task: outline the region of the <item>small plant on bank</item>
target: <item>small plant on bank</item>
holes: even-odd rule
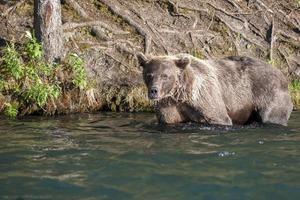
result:
[[[26,32],[26,41],[23,45],[16,47],[15,44],[7,44],[0,54],[0,96],[5,99],[0,108],[0,112],[11,118],[21,115],[39,111],[45,111],[44,107],[49,103],[49,101],[53,102],[66,90],[65,85],[75,85],[71,88],[85,89],[87,85],[87,78],[84,66],[84,62],[77,54],[70,54],[66,63],[58,64],[52,64],[48,63],[43,59],[42,46],[30,32]],[[71,74],[62,84],[57,75],[60,70]]]
[[[4,49],[3,62],[3,67],[1,67],[1,75],[7,75],[11,76],[11,78],[18,80],[23,75],[24,71],[23,63],[19,54],[16,50],[14,44],[10,45],[6,45],[8,46]]]
[[[289,84],[289,90],[292,91],[300,91],[300,80],[292,80]]]
[[[5,103],[4,114],[9,117],[11,118],[15,118],[18,114],[18,105],[15,103],[10,104],[12,103]]]
[[[203,53],[200,49],[196,48],[193,48],[191,52],[191,56],[192,55],[197,58],[202,59],[206,58],[205,57],[203,54]]]
[[[87,76],[86,72],[84,68],[84,63],[83,59],[78,56],[77,54],[73,53],[72,52],[69,56],[68,61],[69,65],[72,67],[73,75],[73,81],[72,81],[75,86],[81,89],[82,89],[86,88],[87,84]]]
[[[26,35],[27,41],[24,45],[26,52],[31,59],[41,59],[43,55],[42,50],[42,45],[39,43],[37,41],[33,34],[32,34],[28,31],[26,31]]]
[[[300,109],[300,80],[294,79],[296,80],[292,80],[289,84],[289,89],[294,107],[296,109]]]

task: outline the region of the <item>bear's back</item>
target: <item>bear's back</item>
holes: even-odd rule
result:
[[[249,117],[253,110],[257,108],[261,102],[269,102],[276,90],[287,90],[287,82],[284,76],[279,70],[264,62],[250,57],[233,56],[227,58],[211,60],[202,61],[202,64],[206,64],[209,71],[213,70],[216,75],[215,80],[218,81],[220,89],[221,89],[222,97],[226,105],[230,117],[237,123],[242,123]]]
[[[219,80],[221,81],[225,80],[226,82],[232,80],[230,84],[234,84],[235,81],[239,83],[239,80],[246,81],[250,81],[252,90],[255,95],[260,95],[259,92],[261,90],[269,91],[274,89],[278,89],[287,90],[287,81],[285,77],[280,70],[273,67],[269,64],[265,62],[250,57],[240,56],[230,56],[232,57],[227,57],[223,59],[219,59],[214,61],[215,62],[214,66],[218,69]]]

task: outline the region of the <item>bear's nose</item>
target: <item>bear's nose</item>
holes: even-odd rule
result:
[[[156,98],[158,94],[158,88],[156,87],[152,87],[150,90],[150,98]]]

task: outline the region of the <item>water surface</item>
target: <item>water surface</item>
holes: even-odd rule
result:
[[[256,199],[300,199],[300,112],[294,112],[292,116],[288,127],[269,125],[259,126],[237,127],[229,129],[206,127],[192,124],[164,127],[158,126],[152,113],[141,113],[137,114],[115,113],[90,114],[54,117],[27,117],[23,119],[13,120],[0,119],[0,199],[89,199],[111,199],[115,200],[128,199],[145,200],[208,199]]]

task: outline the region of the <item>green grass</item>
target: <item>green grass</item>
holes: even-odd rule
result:
[[[295,109],[300,109],[300,80],[292,80],[289,84],[289,89],[291,96],[294,106]]]
[[[72,67],[73,75],[73,81],[72,81],[75,86],[81,89],[82,89],[86,88],[87,84],[87,76],[86,72],[84,68],[84,63],[83,59],[78,56],[77,54],[73,53],[72,52],[69,56],[68,61],[71,67]]]
[[[289,90],[292,91],[300,91],[300,80],[294,80],[290,82],[289,85]]]
[[[26,40],[23,45],[16,47],[16,44],[7,44],[5,48],[0,53],[0,88],[1,102],[4,106],[0,107],[0,112],[1,112],[10,117],[15,117],[19,115],[29,114],[40,110],[44,111],[49,101],[53,102],[61,96],[62,92],[66,92],[70,88],[84,90],[87,88],[87,77],[84,66],[84,62],[78,55],[73,53],[68,56],[65,62],[58,64],[47,63],[43,58],[42,45],[38,43],[35,37],[30,32],[26,32]],[[58,76],[59,72],[63,72],[68,75],[66,80],[60,80]]]
[[[18,107],[17,103],[5,103],[4,108],[5,106],[4,110],[4,114],[9,117],[11,118],[15,118],[18,114]]]
[[[203,54],[203,51],[202,50],[197,48],[194,48],[192,49],[190,54],[197,58],[202,59],[206,58],[205,57]]]

